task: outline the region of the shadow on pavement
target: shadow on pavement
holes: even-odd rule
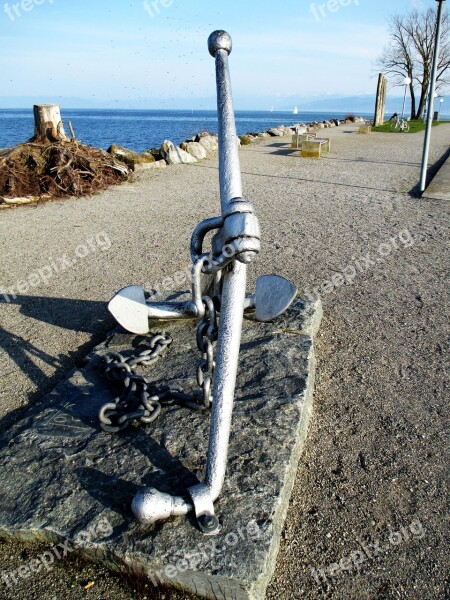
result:
[[[82,345],[74,351],[69,350],[66,354],[59,354],[55,356],[39,348],[32,342],[9,330],[4,326],[0,326],[0,348],[4,350],[19,368],[38,389],[29,393],[27,398],[28,402],[23,406],[10,412],[0,419],[0,431],[4,431],[9,425],[20,417],[32,405],[55,387],[57,383],[64,378],[68,370],[77,365],[77,361],[82,358],[105,337],[107,331],[113,328],[114,322],[107,311],[105,302],[74,299],[19,295],[14,298],[10,296],[7,303],[3,296],[0,301],[0,307],[7,304],[20,306],[20,314],[39,321],[44,322],[59,328],[77,332],[91,333],[90,340]],[[39,360],[54,369],[53,375],[49,377],[38,364]]]

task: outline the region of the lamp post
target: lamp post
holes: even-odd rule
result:
[[[444,102],[444,98],[440,98],[439,101],[438,118],[438,122],[440,119],[440,114],[442,107],[442,103]]]
[[[438,5],[435,44],[431,80],[426,130],[424,142],[422,162],[420,184],[420,192],[423,193],[426,188],[427,179],[428,161],[430,145],[430,140],[433,117],[433,108],[436,83],[437,70],[439,57],[442,22],[443,4],[446,0],[436,0]]]
[[[402,114],[402,120],[404,117],[406,100],[406,96],[407,88],[411,83],[412,80],[408,77],[405,77],[403,81],[403,85],[405,86],[404,95],[403,105]]]
[[[433,104],[432,109],[433,110],[432,115],[432,119],[434,122],[435,118],[435,105],[437,98],[438,100],[438,95],[436,91],[434,94],[433,100]]]

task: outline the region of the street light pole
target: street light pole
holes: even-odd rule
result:
[[[412,80],[408,77],[405,77],[404,81],[403,79],[403,85],[405,86],[404,95],[403,105],[402,114],[402,120],[404,117],[406,101],[407,86],[410,85],[411,81]]]
[[[439,122],[440,118],[440,114],[442,107],[442,103],[444,102],[444,98],[440,98],[439,101],[438,119]]]
[[[445,0],[436,0],[438,3],[438,7],[435,44],[434,54],[431,78],[431,84],[430,88],[426,130],[424,142],[422,162],[420,184],[420,192],[423,193],[426,188],[427,179],[428,161],[430,145],[430,140],[433,117],[433,111],[436,83],[436,79],[439,56],[442,20],[443,4]]]

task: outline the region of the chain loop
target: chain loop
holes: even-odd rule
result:
[[[126,359],[122,354],[112,351],[103,356],[99,369],[100,373],[119,388],[120,392],[113,403],[109,402],[102,406],[99,412],[100,427],[107,433],[116,433],[125,430],[132,421],[139,421],[144,424],[152,423],[160,414],[162,405],[177,402],[192,409],[201,410],[210,408],[212,401],[212,390],[215,366],[213,345],[218,336],[217,312],[212,297],[201,294],[201,282],[202,270],[206,264],[211,262],[211,254],[201,254],[194,263],[192,271],[192,296],[199,318],[196,335],[197,346],[201,354],[201,359],[197,368],[196,379],[201,391],[187,394],[178,386],[166,386],[159,390],[149,391],[151,384],[145,377],[136,373],[135,367],[140,366],[148,367],[155,363],[171,344],[173,339],[168,335],[156,334],[149,342],[149,347],[137,356]]]
[[[126,359],[122,354],[112,351],[102,356],[98,371],[109,381],[119,388],[119,395],[111,402],[104,404],[99,411],[99,419],[102,430],[109,433],[117,433],[123,431],[134,421],[138,421],[146,425],[151,423],[161,414],[162,404],[170,405],[176,402],[194,410],[203,410],[211,405],[211,393],[212,377],[214,369],[213,348],[208,333],[213,337],[217,335],[216,314],[211,298],[204,301],[205,311],[209,314],[198,325],[203,334],[199,340],[202,352],[202,360],[197,371],[197,381],[202,390],[201,399],[197,393],[191,394],[184,393],[181,387],[177,385],[168,385],[158,389],[151,385],[147,378],[135,372],[135,366],[149,366],[156,362],[173,341],[169,335],[156,335],[149,341],[149,347],[137,356]]]
[[[158,360],[161,355],[166,351],[172,342],[172,338],[168,335],[157,334],[150,340],[149,347],[137,356],[126,359],[122,354],[113,351],[105,354],[99,367],[100,373],[108,380],[120,388],[120,392],[113,402],[107,403],[100,408],[99,415],[100,426],[105,432],[116,433],[125,430],[132,421],[137,420],[145,424],[153,422],[161,412],[161,401],[167,398],[171,399],[181,391],[178,386],[164,388],[155,394],[148,392],[149,384],[146,378],[134,372],[137,365],[149,366]]]
[[[202,400],[204,408],[210,408],[212,401],[212,385],[215,367],[213,342],[217,340],[218,331],[217,322],[217,313],[212,299],[208,296],[203,296],[202,301],[204,308],[204,316],[200,319],[197,329],[197,346],[202,356],[197,369],[197,382],[202,391]]]

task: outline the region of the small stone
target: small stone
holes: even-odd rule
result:
[[[149,163],[144,163],[136,164],[135,169],[135,171],[148,170],[158,169],[165,168],[167,167],[167,163],[164,159]]]
[[[198,141],[201,139],[199,138],[209,137],[212,135],[209,132],[205,131],[204,132],[200,132],[195,138],[194,141]]]
[[[152,163],[156,160],[154,155],[150,152],[144,152],[139,155],[138,156],[137,162],[140,163],[144,163],[144,162],[148,163]]]

